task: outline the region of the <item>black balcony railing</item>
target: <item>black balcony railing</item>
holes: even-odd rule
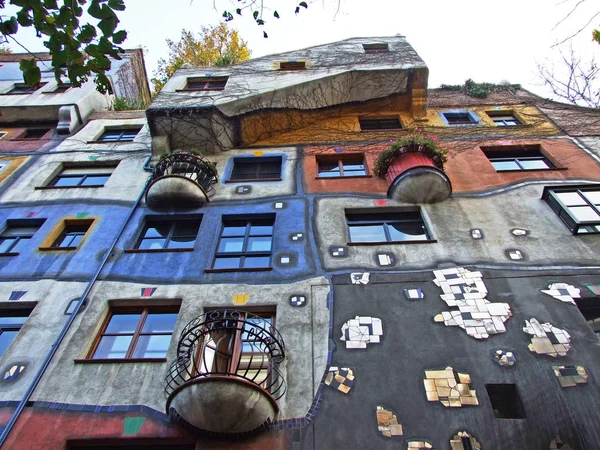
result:
[[[271,318],[252,314],[237,310],[214,310],[206,313],[191,321],[184,329],[179,340],[177,358],[171,365],[166,377],[165,395],[168,399],[179,387],[203,378],[216,377],[249,382],[269,393],[274,400],[282,397],[286,389],[285,381],[279,370],[279,364],[284,360],[284,343],[278,331],[273,327]]]
[[[208,198],[212,197],[215,192],[214,185],[218,180],[218,174],[214,165],[200,156],[186,151],[177,151],[169,154],[160,159],[154,169],[152,176],[152,183],[163,177],[170,176],[179,176],[187,178],[197,183],[203,190]]]

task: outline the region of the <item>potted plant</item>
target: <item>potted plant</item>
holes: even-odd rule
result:
[[[409,152],[419,152],[429,157],[438,169],[443,170],[443,165],[447,159],[447,152],[440,147],[439,140],[436,136],[430,136],[424,135],[418,128],[414,132],[394,142],[390,141],[391,145],[380,153],[377,158],[374,165],[373,172],[376,176],[384,177],[387,173],[390,166],[396,159]]]

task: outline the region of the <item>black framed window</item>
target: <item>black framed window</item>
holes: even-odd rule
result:
[[[62,169],[51,181],[48,186],[55,187],[103,187],[114,171],[117,166],[89,166],[87,167],[67,167]]]
[[[379,116],[375,117],[359,117],[359,122],[361,131],[383,130],[402,129],[401,122],[397,116]]]
[[[149,306],[147,307],[125,308],[115,308],[111,310],[96,341],[89,358],[94,359],[165,359],[176,323],[179,310],[178,306]]]
[[[584,185],[580,186],[568,186],[564,187],[560,186],[545,186],[542,197],[552,209],[561,219],[573,234],[581,234],[600,233],[600,185]]]
[[[321,156],[317,157],[318,173],[319,177],[327,178],[346,177],[363,176],[367,175],[366,167],[364,161],[364,157],[362,154],[356,155],[349,154],[341,156],[336,155],[332,156]]]
[[[188,78],[185,90],[203,91],[224,90],[228,80],[228,77],[200,77],[198,78]]]
[[[9,94],[14,94],[12,95],[21,94],[30,94],[34,92],[47,83],[41,83],[35,88],[30,87],[23,83],[16,83],[13,87],[8,93]]]
[[[137,127],[133,128],[120,128],[106,129],[103,133],[98,140],[104,142],[129,142],[133,141],[141,129],[141,127]]]
[[[367,53],[382,53],[389,52],[389,45],[386,43],[371,43],[367,44],[362,44],[364,52]]]
[[[256,218],[239,218],[235,217],[223,219],[223,225],[214,260],[213,269],[249,269],[270,268],[271,262],[273,235],[275,216]]]
[[[496,126],[514,126],[521,125],[521,123],[512,113],[504,111],[506,112],[487,112],[487,115],[492,119]]]
[[[479,123],[476,118],[471,112],[467,111],[459,111],[455,112],[445,112],[441,115],[445,118],[446,123],[451,126],[460,125],[474,125]]]
[[[305,70],[306,68],[306,62],[304,61],[282,61],[284,62],[280,62],[279,69],[280,70],[284,71],[285,70]]]
[[[419,210],[411,211],[389,212],[366,212],[352,213],[346,212],[346,218],[350,243],[356,243],[400,242],[421,241],[429,241],[430,237]]]
[[[18,253],[25,248],[29,241],[38,230],[44,222],[44,220],[30,219],[31,220],[23,219],[24,220],[13,221],[9,221],[5,230],[0,235],[0,254],[13,254]]]
[[[190,249],[194,248],[201,221],[199,217],[198,219],[173,220],[162,220],[148,219],[145,225],[135,248],[142,250],[177,249]]]
[[[273,157],[242,157],[234,158],[233,167],[230,178],[230,181],[238,181],[261,180],[265,181],[281,179],[282,157],[280,156]]]
[[[541,151],[538,145],[534,147],[510,148],[496,147],[498,148],[484,148],[484,153],[494,167],[498,172],[505,171],[543,170],[551,169],[555,167]]]
[[[0,357],[2,356],[15,338],[19,331],[25,323],[31,313],[30,309],[5,309],[0,311]]]
[[[86,222],[80,221],[72,223],[66,223],[63,230],[52,245],[53,248],[70,249],[76,249],[90,228],[92,222]]]
[[[23,139],[40,139],[44,138],[47,133],[51,130],[51,128],[45,127],[43,128],[27,128],[25,132],[20,138]]]

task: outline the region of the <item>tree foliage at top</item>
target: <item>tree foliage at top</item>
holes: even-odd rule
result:
[[[158,62],[158,68],[152,80],[154,87],[154,96],[158,93],[176,70],[186,63],[196,66],[225,66],[248,60],[251,54],[246,42],[240,38],[237,30],[229,29],[225,22],[213,27],[203,27],[197,35],[190,31],[182,29],[180,38],[177,42],[167,39],[169,54],[168,59],[161,58]]]
[[[125,11],[124,0],[65,0],[61,2],[57,0],[9,0],[9,4],[21,8],[13,17],[2,16],[0,23],[0,32],[6,36],[15,35],[20,27],[34,27],[39,38],[45,37],[44,44],[53,58],[51,62],[56,80],[67,77],[74,86],[79,86],[93,76],[99,91],[104,93],[112,91],[106,72],[112,67],[109,57],[121,59],[120,55],[123,51],[119,45],[125,41],[128,33],[124,30],[117,30],[119,22],[116,11]],[[36,58],[22,58],[20,65],[26,85],[35,87],[40,83],[41,75]],[[95,24],[79,21],[84,13],[84,7],[91,18],[98,20]],[[0,0],[0,8],[5,8],[5,0]]]

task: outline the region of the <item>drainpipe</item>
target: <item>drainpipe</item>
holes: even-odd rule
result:
[[[86,298],[89,294],[108,260],[117,243],[140,203],[148,186],[150,179],[145,184],[140,194],[131,209],[122,227],[104,256],[98,268],[77,302],[74,310],[69,317],[62,330],[52,345],[41,366],[20,402],[14,412],[10,420],[0,435],[0,448],[2,448],[6,441],[10,432],[16,423],[26,405],[47,369],[51,361],[74,321],[82,306]],[[153,155],[150,155],[144,166],[144,171],[152,170],[148,165]]]

